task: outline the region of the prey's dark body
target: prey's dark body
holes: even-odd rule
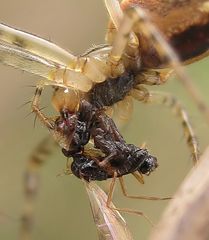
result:
[[[105,106],[111,106],[119,101],[124,99],[125,97],[138,83],[135,79],[135,75],[137,75],[133,72],[125,72],[124,74],[116,78],[112,78],[108,79],[102,83],[96,84],[89,93],[89,102],[94,106],[98,108],[102,108]]]
[[[106,170],[98,165],[92,158],[83,154],[78,153],[73,155],[73,161],[71,165],[71,170],[73,174],[79,178],[83,178],[87,181],[96,181],[94,180],[101,181],[106,180],[113,177],[113,173],[111,171],[111,173]],[[126,159],[128,160],[121,159],[121,162],[117,162],[117,160],[113,159],[110,163],[112,170],[115,170],[117,174],[117,178],[137,171],[140,173],[144,174],[148,174],[152,171],[153,171],[156,166],[157,168],[157,162],[153,163],[152,159],[150,158],[149,160],[147,150],[142,150],[141,148],[141,159],[132,158]],[[97,157],[97,160],[102,161],[102,158],[98,159]]]
[[[83,178],[88,181],[97,180],[101,181],[113,177],[116,171],[117,177],[119,177],[137,171],[143,174],[148,174],[154,170],[157,166],[157,159],[149,154],[147,150],[139,148],[132,144],[127,144],[119,132],[112,119],[107,116],[104,111],[99,109],[86,101],[82,101],[78,112],[76,113],[77,119],[74,135],[69,150],[64,149],[62,150],[65,156],[72,157],[73,161],[71,168],[73,174],[79,178]],[[89,142],[90,138],[94,141],[94,147],[102,152],[99,156],[94,156],[94,154],[86,154],[83,147]],[[69,118],[76,114],[68,114],[62,115]],[[59,121],[66,121],[66,119],[59,119]],[[105,164],[101,165],[104,162],[105,160]]]

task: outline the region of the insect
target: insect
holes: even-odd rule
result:
[[[55,108],[63,115],[65,109],[73,113],[78,111],[79,105],[82,99],[87,101],[99,109],[107,109],[124,99],[126,103],[132,96],[138,100],[145,102],[157,101],[177,108],[177,112],[182,119],[183,125],[187,134],[188,144],[191,150],[195,162],[198,158],[198,150],[193,131],[189,123],[187,115],[184,110],[176,99],[170,96],[157,93],[150,93],[143,85],[159,85],[164,83],[167,79],[172,67],[176,70],[178,74],[182,77],[182,73],[178,67],[178,60],[175,54],[156,28],[152,24],[148,15],[151,15],[156,25],[164,34],[167,41],[173,45],[184,63],[188,63],[208,54],[208,32],[203,30],[208,28],[208,1],[177,1],[168,4],[160,1],[158,4],[159,9],[165,11],[163,19],[157,10],[154,15],[153,12],[157,7],[147,2],[125,1],[121,4],[124,14],[117,1],[105,1],[108,10],[110,14],[113,25],[110,24],[107,35],[108,43],[91,49],[79,57],[76,57],[53,44],[49,42],[39,38],[3,25],[1,25],[0,32],[0,38],[2,41],[0,47],[0,59],[3,63],[14,66],[29,72],[34,73],[47,79],[42,81],[37,85],[37,89],[33,100],[32,107],[33,111],[48,129],[65,152],[68,152],[74,134],[70,132],[69,137],[64,139],[61,131],[56,129],[53,120],[43,114],[39,107],[40,97],[45,85],[52,85],[57,87],[54,94],[53,101]],[[187,24],[178,30],[180,23],[174,18],[175,14],[181,14],[183,10],[189,14],[182,14],[186,19],[181,20]],[[195,45],[193,50],[186,44],[184,48],[181,44],[189,35]],[[150,14],[146,14],[142,8],[146,8]],[[195,20],[191,22],[191,16],[195,15]],[[198,10],[193,14],[194,8]],[[165,22],[169,22],[169,27]]]
[[[114,176],[114,171],[116,171],[118,177],[138,171],[140,173],[148,175],[151,172],[157,167],[157,159],[149,154],[147,150],[139,148],[132,144],[127,144],[119,132],[116,126],[111,118],[107,116],[104,112],[94,107],[86,101],[82,100],[79,107],[79,111],[75,113],[71,113],[67,110],[63,111],[61,116],[56,119],[54,128],[55,132],[61,135],[61,142],[71,142],[67,151],[66,148],[66,144],[64,144],[63,152],[66,157],[72,157],[74,161],[71,166],[72,173],[78,177],[88,181],[97,180],[105,180]],[[83,147],[88,144],[90,138],[93,140],[95,148],[101,152],[97,152],[97,157],[91,150],[87,154]]]

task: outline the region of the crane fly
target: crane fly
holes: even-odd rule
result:
[[[176,0],[168,2],[161,0],[149,1],[125,0],[120,3],[116,0],[105,0],[105,5],[110,16],[110,21],[106,37],[106,43],[92,48],[80,56],[75,56],[53,43],[31,34],[0,23],[0,61],[4,64],[35,74],[43,78],[37,85],[32,102],[32,110],[61,148],[64,155],[73,159],[71,169],[73,174],[80,178],[88,181],[97,180],[113,179],[107,201],[110,208],[115,181],[118,176],[124,195],[127,196],[122,176],[131,173],[143,184],[142,174],[148,174],[157,168],[157,159],[146,150],[125,142],[111,118],[112,112],[119,108],[120,118],[127,119],[130,114],[133,99],[146,103],[154,103],[163,104],[175,109],[182,122],[188,145],[195,163],[198,161],[198,148],[195,135],[186,112],[179,101],[173,95],[149,91],[145,86],[162,85],[167,81],[173,70],[193,97],[201,111],[209,118],[209,110],[191,83],[189,78],[182,69],[180,61],[184,64],[188,64],[207,56],[209,52],[209,0]],[[35,173],[41,162],[37,155],[32,153],[28,171],[25,178],[26,184],[26,196],[29,206],[34,193],[34,185]],[[52,104],[60,116],[51,118],[45,115],[40,107],[40,98],[45,86],[52,86],[54,90]],[[26,207],[23,219],[23,236],[27,235],[31,227],[31,214]],[[48,153],[46,146],[47,141],[43,141],[36,150],[42,154]],[[89,141],[93,141],[94,151],[85,151],[85,148]],[[98,197],[103,195],[98,188],[89,188]],[[161,198],[133,196],[133,198],[156,200]],[[133,211],[133,212],[143,216],[142,212]],[[95,150],[100,152],[95,156]],[[100,204],[106,197],[102,197]],[[108,215],[112,214],[109,209]]]

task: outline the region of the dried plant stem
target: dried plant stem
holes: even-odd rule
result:
[[[158,225],[153,231],[149,240],[198,240],[205,240],[209,239],[209,146],[202,156],[200,162],[191,172],[186,178],[175,195],[173,200],[170,203]]]

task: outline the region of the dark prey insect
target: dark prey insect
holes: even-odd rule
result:
[[[160,103],[175,109],[177,114],[181,118],[182,124],[194,162],[198,161],[198,148],[195,136],[187,115],[183,107],[175,97],[169,94],[149,91],[145,86],[161,85],[167,81],[169,76],[174,70],[193,97],[201,111],[209,118],[209,110],[200,97],[180,66],[179,58],[183,64],[188,64],[209,55],[209,0],[175,0],[171,1],[157,0],[125,0],[120,3],[116,0],[105,0],[105,4],[110,16],[110,20],[106,38],[106,44],[96,46],[80,56],[75,56],[50,42],[31,34],[0,24],[0,61],[4,63],[40,76],[44,78],[37,85],[35,95],[32,101],[32,110],[47,129],[62,149],[64,155],[73,158],[72,171],[77,177],[89,180],[102,180],[111,177],[113,178],[108,199],[108,204],[111,199],[116,177],[119,177],[123,192],[127,196],[121,176],[132,173],[139,181],[143,181],[139,173],[146,174],[154,170],[157,165],[156,158],[150,155],[148,151],[126,143],[112,120],[106,115],[116,106],[124,107],[120,112],[125,120],[130,114],[129,108],[132,102],[132,98],[145,103]],[[41,111],[40,104],[41,93],[46,85],[53,86],[55,90],[52,100],[53,105],[60,115],[56,120],[47,116]],[[26,184],[26,195],[30,201],[35,191],[32,171],[41,165],[38,157],[33,157],[27,173]],[[24,215],[23,230],[29,233],[31,216],[26,211]],[[93,140],[94,151],[85,151],[85,148],[89,141]],[[94,152],[99,151],[99,155],[95,156]],[[157,199],[152,196],[145,199]],[[44,150],[44,143],[40,146]]]
[[[117,178],[130,173],[148,174],[154,170],[157,166],[157,159],[149,154],[147,150],[139,148],[132,144],[127,144],[119,132],[116,126],[111,118],[107,116],[103,110],[99,110],[86,101],[81,101],[79,111],[72,114],[66,110],[62,114],[55,122],[55,129],[64,136],[71,139],[71,142],[69,150],[63,148],[63,152],[66,157],[72,157],[73,159],[71,166],[72,173],[78,177],[90,181],[98,180],[101,181],[113,177],[116,171]],[[93,140],[95,148],[101,151],[101,154],[94,155],[93,151],[85,152],[84,147],[89,141],[91,136],[92,141]]]

